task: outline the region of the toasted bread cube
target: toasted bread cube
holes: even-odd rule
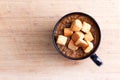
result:
[[[74,42],[76,42],[79,38],[83,39],[84,38],[84,34],[81,32],[76,32],[71,36],[73,37],[71,37]]]
[[[87,32],[89,33],[85,34],[84,39],[90,41],[94,40],[93,36],[91,32]]]
[[[68,45],[68,48],[75,51],[76,50],[79,48],[75,45],[73,40],[71,39]]]
[[[72,22],[71,27],[72,31],[80,31],[82,27],[82,23],[79,19],[75,19],[77,20],[73,21],[73,24]]]
[[[91,27],[91,25],[85,22],[83,22],[83,25],[82,30],[84,33],[88,33],[90,31]]]
[[[64,36],[67,36],[68,37],[72,35],[73,34],[73,30],[72,32],[71,28],[64,28]]]
[[[65,45],[67,41],[67,37],[62,35],[59,35],[57,39],[57,42],[56,43],[61,45]]]
[[[84,48],[88,47],[88,43],[82,39],[79,38],[75,43],[75,45],[76,45],[80,47]]]
[[[84,49],[84,51],[85,53],[89,53],[93,48],[93,43],[87,40],[88,46],[88,47]]]

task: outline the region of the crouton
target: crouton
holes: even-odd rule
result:
[[[82,39],[79,38],[75,43],[75,45],[76,45],[83,48],[87,48],[88,47],[88,43]]]
[[[64,36],[67,36],[68,37],[72,35],[73,34],[73,30],[72,32],[71,28],[64,28]]]
[[[88,33],[90,31],[91,27],[91,25],[85,22],[83,22],[83,26],[81,30],[85,33]]]
[[[93,36],[91,32],[87,32],[89,33],[85,34],[84,39],[89,41],[93,41],[94,40]]]
[[[87,40],[88,46],[88,47],[84,49],[84,51],[85,53],[89,53],[93,48],[93,43]]]
[[[75,19],[77,20],[73,21],[73,24],[72,22],[71,27],[72,31],[80,31],[82,27],[82,23],[79,19]]]
[[[79,48],[75,45],[73,40],[70,40],[69,45],[68,43],[68,48],[75,51],[76,50]]]
[[[57,42],[56,43],[61,45],[65,45],[67,41],[67,37],[62,35],[59,35],[57,39]]]
[[[74,42],[76,42],[79,38],[83,39],[84,38],[84,34],[81,32],[76,32],[71,36],[73,37],[71,37]]]

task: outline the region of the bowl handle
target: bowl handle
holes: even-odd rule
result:
[[[101,59],[95,54],[92,54],[90,57],[97,66],[101,66],[103,63]]]

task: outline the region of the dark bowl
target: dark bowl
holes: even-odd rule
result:
[[[56,24],[53,30],[52,37],[53,43],[56,49],[60,54],[69,59],[75,60],[79,60],[84,59],[89,57],[93,54],[94,54],[97,49],[98,49],[101,39],[101,32],[99,26],[95,20],[94,18],[87,14],[82,12],[73,12],[68,14],[67,14],[60,19]],[[68,16],[70,15],[74,15],[75,14],[79,14],[77,15],[85,16],[92,20],[96,26],[99,34],[98,35],[99,38],[97,39],[99,39],[97,44],[94,49],[90,52],[90,54],[81,58],[74,58],[67,56],[66,55],[62,53],[62,50],[61,52],[56,43],[55,37],[56,39],[55,35],[56,33],[55,32],[58,26],[58,25],[61,21],[62,20]]]

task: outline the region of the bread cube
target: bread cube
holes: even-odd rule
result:
[[[91,32],[87,32],[89,33],[85,34],[84,39],[89,41],[93,41],[94,40],[93,36]]]
[[[73,40],[71,39],[68,45],[68,48],[75,51],[76,50],[79,48],[75,45]]]
[[[73,24],[72,22],[71,27],[72,31],[80,31],[82,27],[82,23],[79,19],[75,19],[77,20],[73,21]]]
[[[93,48],[93,43],[87,40],[88,46],[88,47],[84,49],[84,51],[85,53],[89,53]]]
[[[82,30],[84,33],[88,33],[90,31],[91,27],[91,25],[85,22],[83,22],[83,25]]]
[[[83,49],[87,47],[88,47],[88,43],[82,39],[79,38],[75,43],[75,45],[76,45],[83,48]]]
[[[59,35],[57,39],[57,42],[56,43],[61,45],[65,45],[67,41],[67,37],[62,35]]]
[[[64,36],[67,36],[68,37],[72,35],[73,34],[73,30],[72,32],[71,28],[64,28]]]
[[[84,38],[84,34],[81,32],[76,32],[71,36],[73,37],[71,37],[74,42],[76,42],[79,38],[83,39]]]

